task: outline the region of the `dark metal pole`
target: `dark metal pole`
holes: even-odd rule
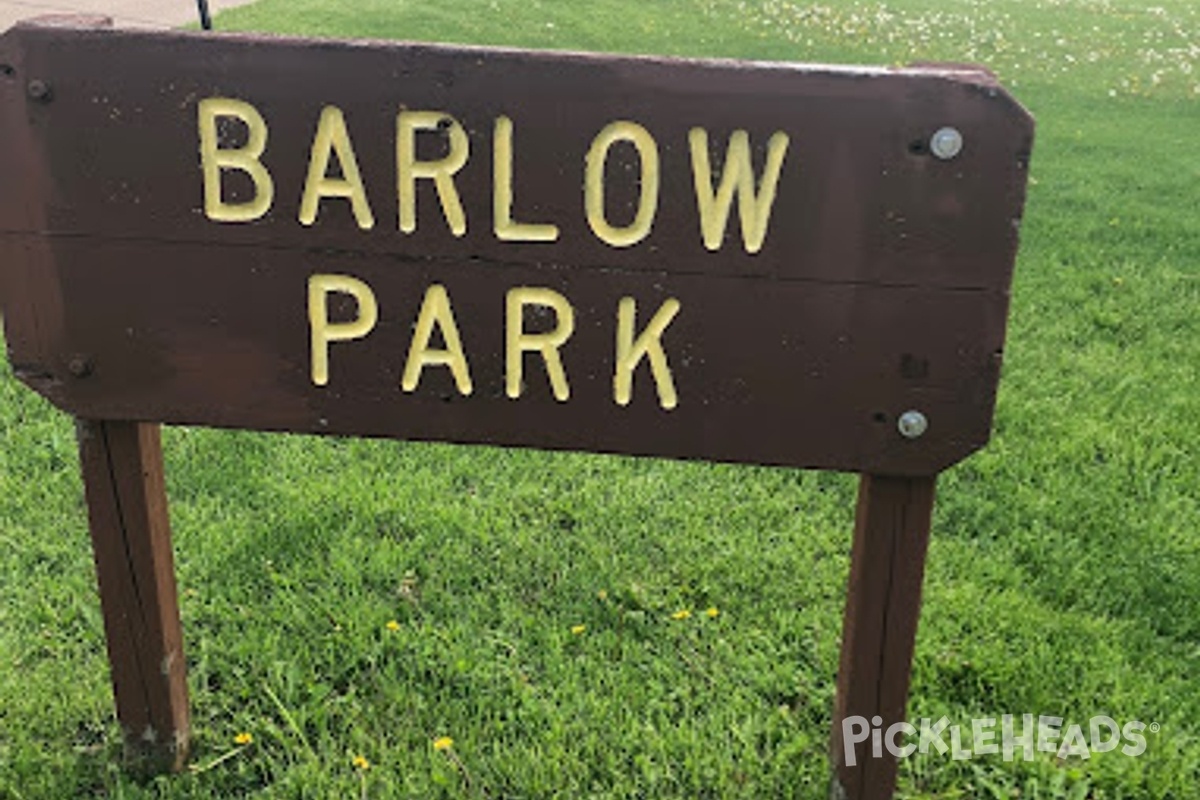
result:
[[[208,5],[208,0],[197,0],[197,4],[200,18],[201,27],[205,30],[211,30],[212,28],[211,18]]]

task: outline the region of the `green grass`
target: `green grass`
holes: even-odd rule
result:
[[[196,772],[140,783],[121,771],[71,423],[14,381],[6,366],[0,380],[0,798],[271,798],[822,797],[855,486],[852,476],[572,454],[167,429],[165,445],[194,719]],[[1084,724],[1095,714],[1162,725],[1138,759],[1114,751],[1059,763],[1048,753],[1031,762],[929,755],[901,762],[901,798],[1193,798],[1200,789],[1200,457],[1200,219],[1200,10],[1188,0],[1159,0],[1156,10],[1120,0],[840,3],[599,0],[590,4],[467,0],[265,0],[218,17],[218,28],[652,53],[884,64],[931,58],[989,63],[1038,118],[1038,139],[993,443],[946,474],[940,484],[914,669],[909,718],[1047,714]],[[440,735],[453,737],[452,757],[430,745]],[[232,741],[243,730],[255,741],[241,750]]]

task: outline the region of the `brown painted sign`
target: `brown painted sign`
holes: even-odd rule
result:
[[[10,360],[20,379],[80,420],[81,453],[119,717],[131,748],[177,768],[187,755],[188,711],[157,422],[672,456],[860,471],[861,484],[835,717],[903,718],[936,473],[982,446],[989,437],[1032,137],[1032,120],[986,71],[968,66],[875,69],[637,58],[420,45],[117,31],[77,19],[19,25],[0,38],[0,283]],[[832,757],[843,797],[890,796],[894,760],[844,762],[836,724]]]
[[[21,378],[66,411],[84,417],[565,448],[907,474],[934,473],[979,448],[988,439],[1031,139],[1031,119],[985,72],[941,69],[880,70],[624,58],[395,44],[365,44],[31,27],[4,36],[3,183],[0,212],[11,358]],[[911,409],[929,421],[919,440],[900,436],[896,422]],[[929,144],[942,128],[961,136],[954,157],[939,158]]]

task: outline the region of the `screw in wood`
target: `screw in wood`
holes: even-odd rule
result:
[[[86,356],[76,355],[70,359],[67,366],[71,375],[77,378],[83,378],[89,376],[92,371],[92,365],[90,361]]]
[[[909,439],[916,439],[923,435],[928,429],[928,421],[924,414],[916,410],[909,410],[900,415],[897,424],[898,429],[901,435]]]
[[[47,82],[40,79],[34,79],[29,81],[27,88],[28,96],[32,99],[41,102],[48,102],[52,97],[52,91],[50,86]]]
[[[954,158],[963,150],[964,140],[960,131],[952,127],[943,127],[934,133],[930,141],[930,151],[933,155],[942,160],[949,160]]]

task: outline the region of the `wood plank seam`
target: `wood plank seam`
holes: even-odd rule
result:
[[[113,690],[128,757],[137,770],[180,769],[186,757],[189,734],[185,664],[182,659],[182,633],[179,618],[162,465],[161,445],[157,424],[120,421],[79,420],[80,441],[92,537],[111,668]]]
[[[147,633],[151,630],[151,621],[146,614],[129,536],[129,522],[121,496],[120,476],[114,463],[110,425],[101,422],[98,426],[102,441],[102,451],[105,456],[108,475],[107,484],[111,489],[121,544],[125,557],[124,570],[128,577],[128,585],[133,593],[134,605],[139,617],[138,624],[130,625],[128,617],[123,615],[121,621],[125,623],[134,646],[131,653],[136,674],[135,684],[140,695],[146,718],[153,721],[156,717],[150,691],[149,674],[145,667],[143,656],[145,649]],[[139,734],[143,740],[157,738],[157,733],[149,724],[146,730]]]

